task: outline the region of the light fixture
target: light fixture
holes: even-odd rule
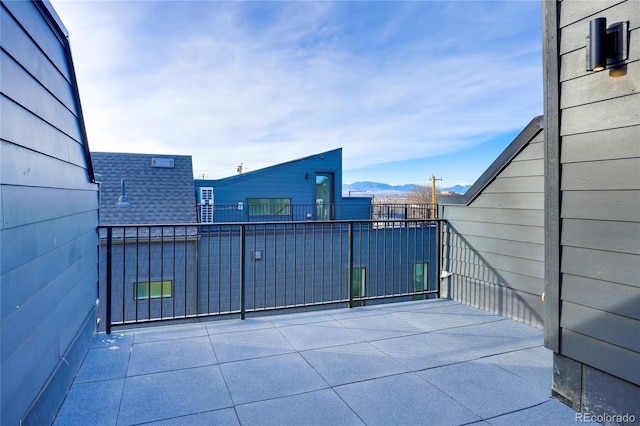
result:
[[[596,72],[604,70],[608,67],[615,67],[623,64],[628,59],[628,21],[624,22],[618,22],[607,27],[607,23],[606,18],[597,18],[590,21],[589,26],[589,35],[587,36],[586,51],[586,70]]]
[[[453,272],[445,271],[447,270],[442,270],[440,277],[441,279],[445,279],[448,278],[453,275]]]
[[[118,200],[116,204],[120,206],[128,206],[130,203],[128,197],[126,196],[125,179],[121,179],[121,194],[118,198]]]

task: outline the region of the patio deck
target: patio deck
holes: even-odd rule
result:
[[[374,425],[425,424],[458,425],[475,423],[497,425],[575,424],[575,411],[551,397],[552,353],[543,347],[543,331],[446,299],[439,299],[346,309],[339,309],[174,326],[155,327],[97,336],[55,421],[55,425],[124,425],[148,423],[167,425],[334,425],[361,424]]]

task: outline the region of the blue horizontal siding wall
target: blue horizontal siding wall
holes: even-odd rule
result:
[[[214,222],[231,222],[250,221],[247,204],[249,198],[283,198],[290,199],[292,205],[315,205],[315,179],[317,173],[333,173],[334,180],[333,203],[341,204],[342,200],[341,190],[342,186],[342,149],[338,149],[296,160],[218,180],[195,180],[196,193],[200,187],[214,187]],[[237,209],[229,208],[237,205],[241,202],[245,207],[240,215]],[[294,220],[307,220],[306,216],[300,209],[300,216],[290,218]],[[259,221],[268,221],[270,218],[260,217]]]
[[[1,413],[0,422],[4,425],[47,424],[52,421],[83,358],[95,328],[95,305],[97,282],[97,239],[98,209],[97,186],[92,183],[92,169],[87,147],[68,44],[64,30],[46,3],[19,1],[0,4],[1,47],[0,56],[2,81],[0,99],[2,118],[0,137],[0,245]]]

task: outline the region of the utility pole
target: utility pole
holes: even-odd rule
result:
[[[441,178],[436,178],[433,174],[431,178],[432,184],[432,202],[431,215],[431,219],[436,219],[436,208],[437,203],[436,186],[436,181],[440,181],[443,179]]]

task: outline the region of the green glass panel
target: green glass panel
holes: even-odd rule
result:
[[[354,268],[352,274],[353,272],[352,281],[352,292],[353,298],[361,298],[365,296],[366,269],[366,268],[362,267],[360,268]]]
[[[414,265],[414,285],[415,291],[422,291],[428,288],[428,263],[418,263]]]
[[[137,294],[136,295],[136,299],[148,299],[149,295],[149,283],[136,283]]]
[[[140,300],[142,299],[157,298],[168,297],[172,297],[172,280],[167,280],[163,281],[142,282],[136,283],[136,299]]]

